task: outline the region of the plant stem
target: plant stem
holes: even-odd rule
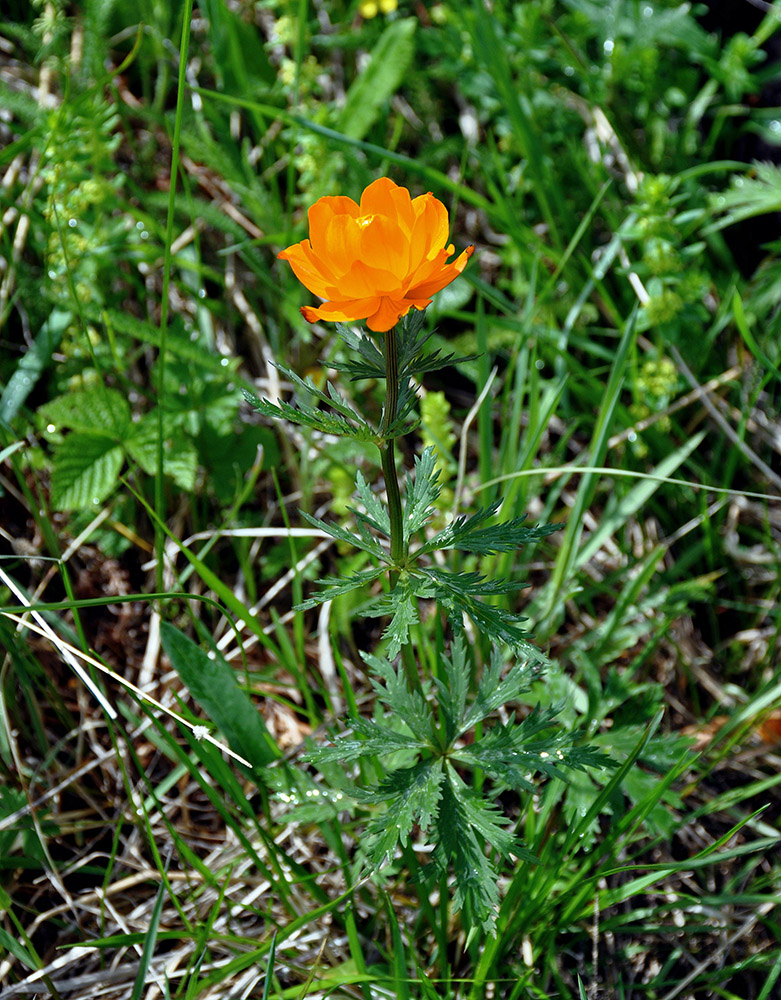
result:
[[[387,491],[390,526],[390,553],[392,561],[397,565],[402,563],[406,554],[404,539],[401,497],[395,462],[395,438],[386,436],[397,415],[399,392],[398,347],[396,326],[385,333],[383,347],[386,371],[386,400],[380,430],[382,441],[380,445],[382,466]]]
[[[390,554],[393,565],[390,571],[390,581],[391,589],[395,586],[401,566],[408,554],[404,538],[403,515],[399,483],[395,462],[395,442],[393,437],[388,437],[387,433],[397,416],[400,387],[398,360],[398,349],[397,328],[393,328],[384,334],[383,346],[386,374],[386,399],[380,429],[381,442],[380,446],[382,466],[388,501],[390,528]],[[410,690],[420,690],[421,684],[416,661],[410,644],[402,646],[402,661]]]

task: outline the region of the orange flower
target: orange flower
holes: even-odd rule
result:
[[[453,281],[463,270],[474,249],[471,245],[454,261],[445,263],[456,250],[448,241],[449,223],[446,207],[430,193],[411,199],[408,189],[398,186],[388,178],[380,178],[364,190],[359,205],[347,197],[322,197],[308,211],[310,238],[285,249],[277,256],[288,261],[299,280],[313,293],[326,301],[319,308],[303,307],[301,311],[306,320],[349,321],[366,320],[370,330],[377,332],[389,331],[411,308],[424,309],[431,303],[431,296]]]

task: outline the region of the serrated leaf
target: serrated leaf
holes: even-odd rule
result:
[[[456,800],[460,826],[468,828],[479,833],[488,845],[505,855],[512,851],[518,854],[519,846],[517,839],[508,828],[509,821],[494,802],[487,800],[482,793],[466,785],[452,764],[448,763],[447,768],[448,783]]]
[[[350,352],[347,357],[331,363],[337,371],[342,371],[350,375],[352,380],[363,378],[385,378],[386,373],[384,357],[372,339],[362,332],[357,332],[345,324],[337,323],[336,327],[337,333]],[[363,360],[355,360],[355,354]]]
[[[389,643],[387,653],[389,659],[393,659],[409,640],[409,628],[419,622],[416,596],[408,580],[399,580],[392,591],[375,602],[364,614],[369,617],[391,616],[391,619],[381,637]]]
[[[300,392],[307,393],[313,396],[321,402],[329,406],[348,421],[360,427],[375,433],[363,416],[349,404],[345,397],[340,394],[331,383],[326,382],[326,391],[321,390],[310,377],[302,378],[292,369],[278,361],[275,365],[281,373],[287,377]]]
[[[306,426],[326,434],[349,437],[361,441],[374,441],[377,436],[374,432],[363,427],[356,428],[338,414],[332,414],[301,404],[293,405],[281,400],[276,404],[244,391],[245,399],[256,411],[270,419],[287,421],[302,426]]]
[[[558,742],[555,737],[539,740],[534,738],[550,729],[556,715],[555,709],[549,708],[542,711],[538,707],[528,716],[519,722],[513,720],[507,725],[497,724],[477,742],[454,752],[454,759],[472,768],[480,767],[491,776],[518,790],[532,790],[531,777],[538,772],[563,777],[554,767],[565,762],[557,756]]]
[[[388,25],[373,49],[368,64],[350,86],[340,117],[340,132],[352,139],[363,139],[378,117],[380,110],[400,86],[414,55],[414,35],[417,24],[417,18],[403,18]]]
[[[194,487],[198,464],[198,456],[193,441],[183,432],[180,419],[165,413],[163,423],[163,453],[164,471],[182,490],[191,491]],[[138,423],[134,424],[125,442],[126,451],[139,465],[147,475],[157,475],[157,453],[159,428],[157,411],[150,411]]]
[[[388,512],[375,495],[359,469],[356,475],[356,487],[358,495],[367,511],[364,513],[348,508],[376,531],[390,538],[390,522]]]
[[[446,871],[449,862],[453,869],[454,879],[454,891],[452,902],[454,912],[462,911],[464,924],[470,928],[478,926],[493,934],[499,901],[498,878],[497,872],[486,856],[484,848],[479,842],[459,807],[450,782],[445,782],[442,787],[438,825],[440,836],[432,857],[432,864],[441,871]]]
[[[373,865],[380,866],[387,857],[392,857],[397,845],[406,846],[411,830],[416,823],[425,834],[438,812],[438,804],[444,776],[441,759],[419,761],[410,768],[394,770],[372,792],[374,801],[387,801],[387,809],[373,817],[367,828],[368,852]]]
[[[389,562],[389,556],[375,540],[363,535],[358,535],[332,522],[328,522],[314,517],[306,512],[300,511],[301,517],[314,527],[325,532],[337,540],[345,542],[370,554],[383,562]]]
[[[425,567],[420,571],[431,579],[433,595],[445,611],[449,620],[459,635],[463,630],[463,615],[468,615],[481,633],[486,635],[496,644],[505,643],[538,665],[548,664],[547,657],[528,640],[528,633],[519,625],[525,618],[479,600],[474,595],[493,595],[510,593],[519,589],[524,585],[510,581],[491,581],[476,573],[449,573],[436,567]]]
[[[488,507],[479,509],[475,514],[458,518],[426,543],[419,551],[424,552],[447,549],[454,549],[484,554],[514,551],[527,544],[535,542],[564,527],[562,523],[531,526],[524,525],[526,516],[488,527],[482,527],[485,521],[493,517],[501,504],[501,499]]]
[[[365,757],[386,756],[401,750],[424,749],[428,744],[395,730],[361,718],[350,718],[350,724],[354,733],[362,738],[339,737],[332,746],[312,746],[302,756],[304,760],[316,762],[349,761]],[[367,801],[377,801],[374,790],[355,790],[355,795]]]
[[[466,709],[466,701],[471,679],[471,671],[466,652],[466,644],[459,638],[454,644],[451,658],[442,656],[441,661],[444,668],[447,683],[442,679],[435,677],[435,683],[438,689],[439,703],[445,721],[446,741],[449,746],[464,730],[463,720]]]
[[[84,432],[73,432],[54,450],[51,490],[52,505],[58,510],[95,509],[115,488],[124,460],[123,450],[110,437]]]
[[[53,399],[39,407],[36,412],[39,419],[55,426],[57,430],[66,429],[88,432],[121,440],[125,434],[130,423],[131,413],[125,396],[115,390],[100,385],[96,385],[88,389],[66,393]]]
[[[382,702],[411,730],[422,746],[433,745],[437,742],[434,720],[431,707],[419,691],[409,689],[402,667],[395,668],[387,659],[361,651],[361,656],[372,672],[371,683]]]
[[[360,571],[347,577],[335,577],[327,576],[317,581],[317,585],[321,588],[315,595],[295,606],[293,610],[298,611],[310,610],[321,604],[365,586],[374,581],[385,570],[380,567],[365,571]]]
[[[494,650],[489,663],[485,668],[479,680],[475,699],[464,716],[460,733],[466,732],[480,721],[485,719],[502,706],[517,700],[530,689],[532,683],[540,675],[528,664],[514,664],[503,678],[502,675],[504,665],[499,650]]]
[[[435,449],[427,447],[420,456],[415,456],[414,478],[407,474],[406,481],[404,516],[404,537],[406,542],[423,527],[435,511],[434,504],[440,494],[439,473],[436,467],[437,455]]]

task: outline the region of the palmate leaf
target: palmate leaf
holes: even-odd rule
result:
[[[425,749],[428,743],[419,741],[409,735],[361,718],[351,718],[350,723],[353,731],[360,739],[341,737],[331,746],[320,746],[310,747],[301,759],[313,762],[347,762],[366,757],[381,756],[407,749]],[[358,799],[374,793],[355,789],[353,795]]]
[[[385,570],[381,567],[377,567],[370,570],[360,571],[347,577],[325,577],[319,580],[318,584],[321,588],[315,595],[295,606],[294,611],[300,611],[309,610],[323,603],[362,587],[376,580]]]
[[[361,656],[372,672],[370,679],[372,685],[382,703],[386,705],[395,716],[402,719],[423,746],[434,746],[437,742],[434,719],[431,709],[420,691],[410,691],[403,669],[394,667],[388,660],[362,651]]]
[[[459,735],[463,734],[496,711],[502,706],[517,700],[521,695],[529,691],[532,683],[540,675],[531,663],[516,664],[502,677],[504,665],[500,651],[495,649],[488,664],[480,677],[475,698],[461,721]]]
[[[365,801],[378,802],[387,802],[387,809],[374,815],[367,828],[367,845],[370,862],[377,867],[395,852],[397,845],[406,846],[412,827],[417,824],[425,835],[439,814],[438,806],[442,788],[444,775],[442,760],[438,758],[419,761],[411,767],[392,771],[374,790],[361,792],[359,797]]]
[[[420,552],[425,553],[437,550],[454,549],[484,554],[514,551],[527,544],[538,541],[565,526],[559,523],[530,526],[524,524],[526,516],[488,527],[483,527],[484,523],[495,515],[502,501],[500,499],[486,508],[479,509],[475,514],[458,518],[421,547]]]
[[[535,772],[569,782],[568,770],[584,771],[589,767],[607,768],[616,766],[614,761],[595,747],[571,746],[572,735],[564,732],[551,730],[558,710],[550,707],[543,710],[538,706],[525,718],[518,722],[512,719],[506,724],[494,726],[479,742],[453,752],[452,758],[471,768],[477,767],[513,788],[531,790],[533,786],[529,779]]]
[[[491,581],[476,573],[450,573],[435,567],[425,567],[419,571],[430,578],[431,584],[429,592],[446,612],[449,620],[459,635],[463,630],[463,615],[467,615],[479,630],[495,643],[505,643],[538,665],[548,664],[547,657],[528,640],[529,633],[518,624],[527,619],[479,600],[475,595],[496,595],[510,593],[522,588],[525,584],[508,581]]]
[[[489,843],[501,844],[505,852],[518,846],[506,827],[506,822],[491,805],[481,798],[469,802],[466,786],[448,764],[447,769],[447,781],[443,783],[436,829],[438,836],[432,855],[431,868],[433,873],[443,873],[452,867],[454,887],[452,902],[454,912],[462,911],[464,924],[470,928],[482,927],[485,932],[493,933],[499,901],[498,876],[496,868],[486,855],[484,844],[476,835],[475,830],[490,832]]]

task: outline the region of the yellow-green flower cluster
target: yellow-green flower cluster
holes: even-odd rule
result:
[[[362,0],[359,6],[359,12],[362,18],[366,20],[374,18],[380,13],[386,15],[392,13],[398,9],[398,0]]]

